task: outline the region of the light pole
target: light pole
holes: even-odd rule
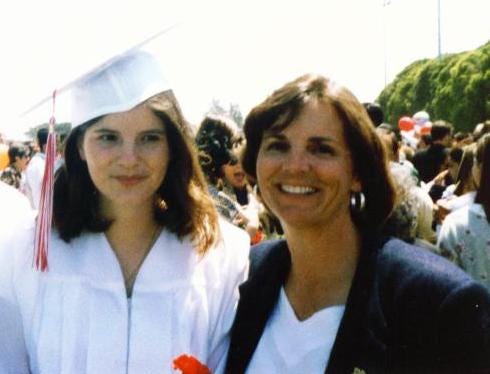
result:
[[[391,0],[383,0],[382,4],[383,8],[383,48],[384,68],[384,87],[388,86],[387,85],[387,42],[386,21],[387,23],[386,16],[386,8],[391,2]]]
[[[438,26],[437,34],[438,52],[438,59],[442,58],[441,57],[441,25],[440,6],[440,0],[437,0],[437,28]]]

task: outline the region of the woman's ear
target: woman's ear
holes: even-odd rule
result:
[[[354,176],[351,185],[351,191],[356,192],[361,192],[362,190],[362,184],[360,180],[357,176]]]

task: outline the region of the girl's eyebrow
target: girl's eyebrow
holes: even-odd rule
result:
[[[109,132],[113,133],[117,133],[118,131],[112,129],[102,127],[94,129],[94,132],[98,133],[102,133],[102,132],[106,133]]]
[[[154,127],[156,128],[152,128],[144,130],[140,132],[141,134],[152,133],[164,134],[166,133],[164,128],[158,127]],[[102,127],[98,128],[93,130],[96,133],[116,133],[120,132],[118,130]]]

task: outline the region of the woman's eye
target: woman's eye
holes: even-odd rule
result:
[[[333,148],[331,146],[324,144],[315,144],[310,147],[310,151],[315,154],[328,155],[332,155],[335,153]]]
[[[286,151],[289,147],[287,143],[278,141],[274,141],[267,143],[265,149],[269,151],[282,151],[280,152]]]

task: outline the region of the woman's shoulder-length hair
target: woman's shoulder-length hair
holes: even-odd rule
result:
[[[299,114],[308,101],[315,100],[320,100],[332,106],[341,120],[346,143],[352,156],[353,170],[356,176],[360,179],[366,202],[363,212],[352,212],[353,220],[362,234],[369,236],[373,234],[381,233],[383,224],[393,210],[396,195],[392,179],[388,168],[387,159],[384,148],[377,134],[364,107],[347,88],[338,85],[327,78],[319,75],[309,74],[302,76],[278,89],[262,103],[253,108],[246,118],[244,128],[246,139],[246,147],[243,154],[243,166],[245,171],[256,180],[256,162],[264,132],[272,128],[279,131],[287,127]]]
[[[189,236],[195,245],[199,253],[205,253],[219,238],[218,217],[212,201],[207,191],[207,186],[198,162],[190,128],[183,115],[172,91],[167,91],[148,99],[145,103],[165,125],[170,158],[165,178],[156,193],[167,202],[168,210],[162,211],[155,206],[154,214],[156,221],[180,238]],[[78,150],[86,130],[101,118],[97,118],[74,128],[66,140],[64,155],[64,165],[60,167],[55,176],[53,214],[53,223],[61,238],[67,242],[80,235],[83,231],[100,232],[107,230],[111,222],[100,215],[98,192],[90,177],[86,163],[81,158]]]
[[[476,149],[475,154],[476,162],[480,168],[480,178],[479,185],[475,199],[475,201],[483,206],[486,216],[488,222],[490,223],[490,133],[484,135],[480,138],[476,144]]]

